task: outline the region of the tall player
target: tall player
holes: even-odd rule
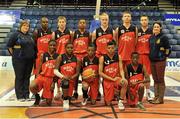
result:
[[[52,39],[56,40],[57,42],[57,53],[60,54],[64,54],[65,52],[65,45],[69,42],[71,42],[72,36],[72,31],[71,31],[68,29],[66,27],[67,20],[66,19],[64,16],[59,16],[58,19],[58,29],[54,32],[52,34]],[[57,88],[57,93],[55,97],[55,99],[59,99],[60,97],[60,87]]]
[[[86,20],[84,19],[80,19],[78,23],[78,30],[76,30],[73,34],[73,53],[81,62],[84,56],[85,57],[87,54],[87,49],[88,45],[91,41],[89,40],[91,39],[90,34],[86,29]],[[75,85],[75,91],[73,96],[76,100],[78,97],[78,92],[77,94],[78,86],[78,77]]]
[[[92,34],[92,42],[96,44],[97,47],[96,52],[96,56],[99,57],[107,53],[106,48],[108,42],[113,40],[114,36],[115,38],[115,33],[113,29],[109,27],[109,15],[106,13],[102,13],[100,16],[100,18],[101,26],[95,30]]]
[[[146,70],[145,66],[142,66],[144,65],[138,63],[139,58],[139,54],[137,52],[133,52],[131,55],[132,61],[132,63],[128,65],[127,66],[125,69],[126,78],[128,79],[128,104],[131,106],[136,106],[140,109],[142,110],[146,110],[142,102],[142,101],[144,94],[144,84],[150,82],[150,78]],[[145,81],[144,79],[145,77]]]
[[[116,28],[116,34],[118,46],[118,53],[121,57],[122,58],[123,66],[124,67],[128,64],[130,63],[131,58],[131,54],[134,50],[135,52],[135,47],[137,39],[137,28],[133,25],[131,23],[131,13],[127,11],[123,12],[123,14],[122,19],[123,23],[120,27]]]
[[[40,59],[40,63],[37,72],[37,78],[31,82],[30,88],[31,92],[35,95],[35,101],[34,105],[39,105],[40,101],[40,97],[38,93],[39,92],[43,89],[42,97],[46,99],[46,103],[49,105],[51,105],[53,96],[53,90],[51,90],[51,85],[53,82],[53,78],[55,78],[55,76],[53,72],[54,70],[56,58],[58,57],[58,54],[56,52],[56,47],[57,45],[55,40],[50,40],[48,43],[48,52],[42,53]]]
[[[139,54],[139,63],[144,65],[146,69],[148,74],[150,75],[151,73],[150,61],[149,56],[150,49],[149,48],[149,39],[152,34],[152,29],[148,27],[149,20],[148,16],[144,15],[140,17],[141,28],[140,26],[138,29],[138,39],[136,47],[136,50]],[[151,101],[152,99],[150,95],[150,83],[147,83],[146,86],[146,97],[148,101]]]
[[[56,65],[54,70],[54,74],[60,78],[58,81],[59,86],[61,82],[61,85],[63,93],[63,108],[68,110],[69,108],[69,100],[71,99],[75,85],[76,78],[77,78],[80,72],[80,62],[73,54],[73,45],[72,43],[67,43],[65,46],[65,50],[67,51],[63,54],[58,56],[57,60],[56,61]]]
[[[46,17],[42,17],[40,23],[41,23],[41,27],[40,28],[35,30],[33,34],[34,39],[37,45],[37,53],[38,51],[37,55],[36,64],[34,68],[35,68],[34,71],[35,75],[37,73],[37,69],[39,65],[40,61],[40,58],[41,54],[48,51],[48,43],[50,40],[51,38],[52,40],[52,32],[50,28],[48,28],[48,18]]]
[[[104,55],[100,57],[99,62],[99,75],[103,77],[104,81],[103,79],[104,98],[105,102],[107,105],[111,105],[111,101],[112,101],[115,95],[115,93],[118,95],[120,95],[120,97],[118,97],[118,106],[120,110],[124,110],[125,108],[123,104],[123,100],[124,100],[126,94],[127,86],[128,83],[124,76],[124,72],[122,66],[122,61],[120,55],[117,55],[119,54],[115,52],[115,47],[116,45],[114,41],[109,41],[107,45],[107,54]]]
[[[91,104],[95,104],[96,102],[97,97],[98,95],[99,79],[98,70],[99,60],[95,55],[96,48],[94,44],[89,44],[88,49],[88,54],[87,56],[83,58],[82,65],[83,70],[82,75],[83,80],[82,83],[82,87],[83,97],[84,99],[81,104],[84,105],[86,105],[87,101],[90,95],[91,103]]]

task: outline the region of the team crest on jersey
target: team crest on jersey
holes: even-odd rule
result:
[[[63,61],[64,64],[68,63],[65,61],[67,60]]]
[[[81,45],[81,46],[85,44],[85,42],[81,40],[77,40],[76,43],[76,44]]]
[[[60,37],[58,33],[57,36],[58,39]]]
[[[112,73],[117,72],[117,68],[111,68],[113,67],[106,69],[106,72]]]
[[[48,63],[44,65],[49,68],[54,68],[56,66],[52,63]]]
[[[40,41],[42,43],[48,43],[50,39],[46,38],[41,38]]]
[[[79,34],[77,34],[76,37],[77,39],[79,36]]]
[[[73,70],[73,67],[69,66],[65,66],[67,67],[63,67],[64,70],[70,72],[74,71]]]
[[[140,33],[139,31],[138,36],[141,36],[141,32]]]
[[[125,31],[123,30],[121,30],[121,34],[125,33]]]
[[[123,36],[122,39],[124,41],[131,41],[133,39],[129,36]]]
[[[48,61],[48,57],[47,56],[45,60]]]
[[[139,42],[145,43],[148,42],[148,39],[144,38],[139,38],[138,41]]]
[[[88,62],[85,62],[85,66],[88,66]]]
[[[98,36],[102,36],[102,33],[100,32],[99,31]]]

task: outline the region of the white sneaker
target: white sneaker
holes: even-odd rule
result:
[[[69,109],[69,100],[63,100],[63,107],[64,111],[70,110]]]
[[[125,110],[124,103],[123,105],[122,100],[119,100],[118,104],[118,108],[121,110]]]
[[[84,107],[87,103],[88,98],[84,98],[84,99],[81,103]]]
[[[146,94],[147,101],[152,101],[153,99],[150,94],[151,93],[147,93],[147,96]]]

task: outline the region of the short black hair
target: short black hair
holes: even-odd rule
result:
[[[153,27],[156,23],[157,24],[161,27],[162,27],[162,23],[160,21],[156,21],[153,23]]]
[[[107,44],[107,46],[111,45],[115,45],[116,47],[116,43],[115,40],[111,40],[113,41],[109,41]]]
[[[55,42],[57,44],[56,40],[51,40],[47,43],[50,44],[51,42]]]
[[[131,55],[131,57],[135,54],[139,55],[139,53],[137,52],[132,52]]]
[[[96,49],[96,45],[94,43],[90,43],[89,42],[88,47],[92,47]]]
[[[74,45],[73,44],[72,42],[67,42],[65,46],[65,48],[70,44]]]

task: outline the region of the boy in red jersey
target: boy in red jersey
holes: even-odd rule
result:
[[[150,78],[145,68],[145,66],[142,66],[144,65],[138,63],[139,58],[139,54],[137,52],[133,52],[131,55],[132,63],[128,65],[127,66],[125,69],[126,78],[128,79],[128,104],[131,106],[136,106],[136,104],[138,108],[142,110],[146,110],[144,106],[143,105],[142,101],[144,94],[144,84],[150,82]],[[144,79],[145,77],[145,81]]]
[[[100,57],[99,62],[99,75],[103,77],[103,81],[104,97],[105,103],[108,105],[110,105],[116,93],[120,94],[120,97],[118,97],[118,106],[120,110],[124,110],[125,108],[123,104],[123,101],[126,95],[126,92],[128,83],[124,76],[124,72],[122,67],[122,63],[120,55],[117,55],[119,54],[115,52],[115,42],[111,41],[107,43],[107,54],[104,55]]]
[[[123,68],[128,64],[130,63],[131,57],[131,53],[135,51],[135,49],[137,38],[137,28],[133,25],[131,25],[131,13],[126,11],[123,14],[122,18],[123,24],[119,27],[116,29],[116,34],[118,46],[118,54],[121,56],[123,64]]]
[[[80,62],[73,54],[73,44],[71,43],[67,43],[65,46],[66,53],[59,55],[56,61],[56,65],[54,70],[54,74],[60,78],[60,80],[58,80],[58,84],[60,88],[60,83],[62,88],[63,94],[63,107],[66,111],[67,110],[69,109],[69,100],[71,99],[75,85],[76,78],[78,77],[80,70]]]
[[[109,15],[106,13],[102,13],[100,16],[100,18],[101,26],[95,30],[92,34],[92,42],[96,44],[97,47],[96,52],[96,56],[98,57],[102,56],[102,55],[107,53],[106,48],[108,42],[113,40],[114,36],[115,38],[115,33],[113,29],[109,27]]]
[[[85,105],[86,105],[89,95],[91,99],[91,104],[95,105],[98,94],[99,82],[98,70],[99,60],[95,55],[95,53],[96,49],[94,44],[90,44],[88,47],[88,54],[87,56],[83,58],[82,65],[83,70],[82,75],[83,80],[82,83],[82,87],[83,97],[84,99],[82,103],[80,104]],[[89,92],[88,90],[89,88]]]
[[[148,74],[150,75],[151,73],[150,61],[149,56],[150,49],[149,48],[149,39],[152,34],[152,29],[148,27],[148,23],[149,21],[148,16],[144,15],[140,17],[140,20],[141,26],[142,27],[138,28],[138,39],[136,47],[136,50],[139,54],[139,63],[144,65],[146,69]],[[148,101],[151,101],[152,99],[150,95],[150,82],[146,84],[146,97]]]
[[[50,40],[48,44],[49,44],[48,48],[48,52],[46,52],[42,54],[41,55],[39,67],[37,71],[37,78],[31,82],[30,88],[31,92],[35,95],[35,101],[34,105],[39,105],[40,101],[40,97],[38,93],[39,92],[43,89],[43,93],[42,94],[43,98],[45,98],[48,105],[51,105],[53,96],[53,90],[51,90],[51,85],[53,81],[53,78],[55,78],[55,76],[53,72],[54,70],[55,65],[55,61],[58,56],[58,54],[56,52],[56,41],[52,40]]]
[[[50,28],[48,28],[48,18],[46,17],[42,17],[41,20],[41,26],[38,30],[37,28],[33,33],[33,36],[37,46],[37,57],[34,69],[34,74],[38,73],[37,72],[37,69],[39,65],[40,61],[40,58],[41,54],[48,51],[48,43],[52,38],[52,32]]]

